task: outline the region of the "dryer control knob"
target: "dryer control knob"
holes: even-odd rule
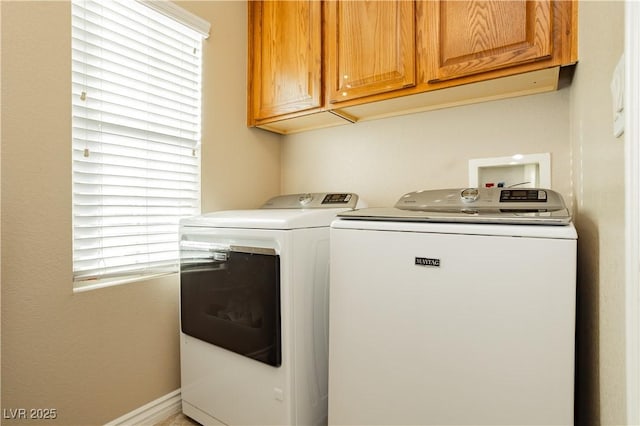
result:
[[[299,201],[302,206],[309,204],[313,199],[313,197],[311,194],[307,193],[306,194],[302,194],[299,198]]]
[[[467,188],[461,191],[461,197],[462,201],[466,203],[470,203],[476,201],[479,195],[479,190],[476,188]]]

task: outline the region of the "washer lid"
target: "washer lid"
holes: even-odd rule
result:
[[[427,233],[490,236],[521,237],[558,239],[577,239],[577,234],[574,225],[570,222],[565,226],[539,226],[539,224],[505,224],[500,222],[496,223],[473,223],[425,221],[413,221],[367,220],[345,220],[345,218],[339,218],[331,223],[332,230],[367,231],[378,232],[383,231],[417,233]]]
[[[560,194],[549,189],[535,188],[518,189],[508,188],[464,188],[462,189],[451,189],[419,191],[406,194],[399,199],[394,208],[379,208],[363,209],[341,213],[340,217],[346,219],[398,221],[477,223],[527,224],[550,225],[566,225],[570,223],[571,217]]]

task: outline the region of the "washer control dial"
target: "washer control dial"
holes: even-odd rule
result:
[[[470,203],[476,201],[479,195],[479,190],[476,188],[466,188],[461,191],[461,200],[465,203]]]

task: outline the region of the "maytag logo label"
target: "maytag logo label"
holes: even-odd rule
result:
[[[430,258],[419,257],[415,257],[415,265],[433,267],[440,267],[440,259]]]

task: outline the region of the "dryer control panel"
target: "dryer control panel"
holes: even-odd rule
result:
[[[302,193],[298,194],[292,194],[277,196],[270,199],[260,208],[265,209],[295,209],[328,208],[343,208],[352,209],[356,207],[358,200],[358,195],[353,193]]]

